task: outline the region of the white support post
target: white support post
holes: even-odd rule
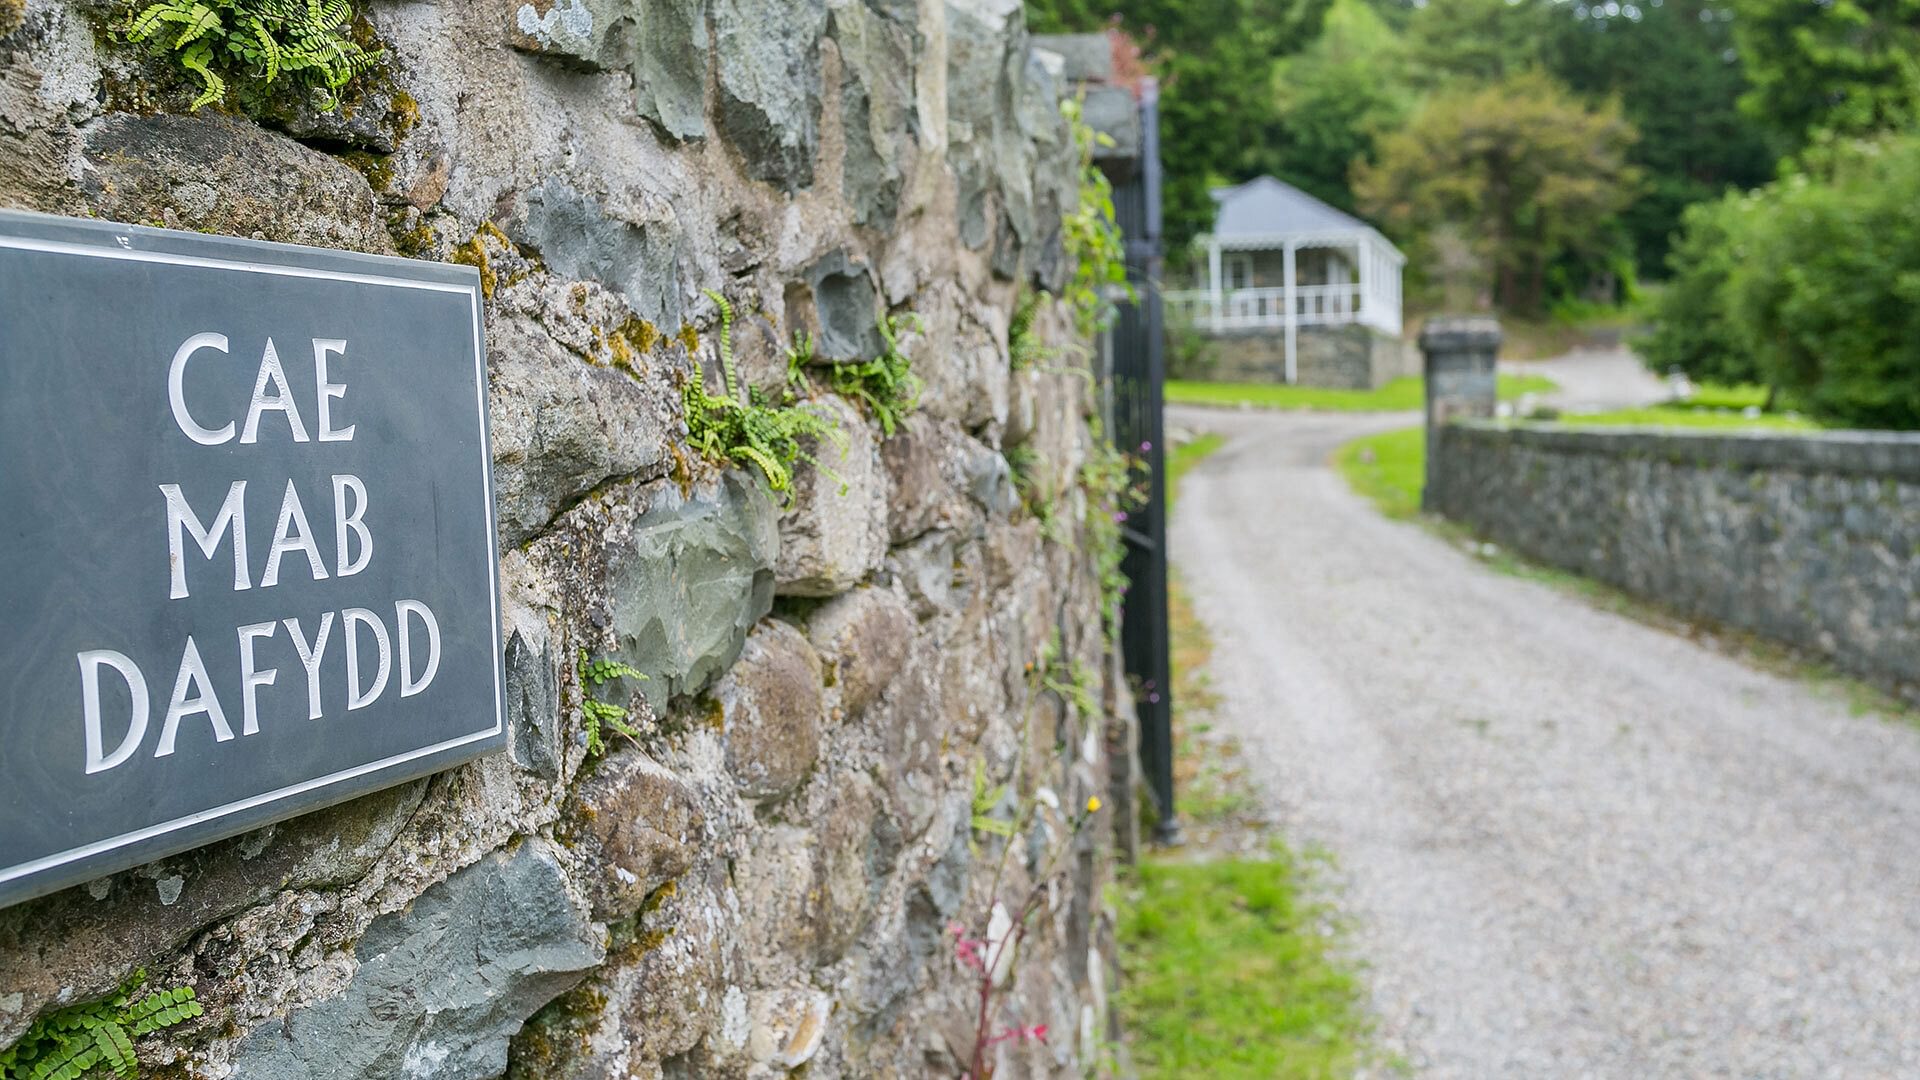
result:
[[[1216,333],[1220,332],[1224,306],[1222,270],[1222,250],[1217,236],[1209,236],[1208,241],[1209,263],[1209,290],[1212,330]]]
[[[1356,310],[1352,313],[1356,320],[1364,324],[1373,324],[1376,311],[1370,289],[1373,276],[1370,270],[1373,257],[1373,246],[1369,238],[1364,237],[1355,245],[1355,263],[1357,268],[1358,282]]]
[[[1298,317],[1296,293],[1296,246],[1294,240],[1287,240],[1284,246],[1284,299],[1285,309],[1284,324],[1285,374],[1288,385],[1297,383],[1296,333]]]

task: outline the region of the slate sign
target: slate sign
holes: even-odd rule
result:
[[[11,903],[448,767],[505,745],[504,698],[479,281],[472,268],[0,211],[0,904]]]

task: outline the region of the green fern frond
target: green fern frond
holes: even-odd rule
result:
[[[162,27],[173,10],[164,3],[156,3],[143,10],[133,17],[126,30],[126,36],[130,42],[143,42]]]
[[[917,315],[909,313],[902,317],[883,315],[876,322],[885,347],[881,355],[869,360],[835,364],[829,370],[828,383],[837,393],[861,403],[880,423],[883,437],[892,437],[902,419],[917,407],[924,383],[911,370],[911,359],[901,351],[899,343],[903,326],[920,333],[924,327]]]
[[[189,985],[153,992],[134,1002],[133,997],[145,980],[145,971],[137,971],[112,994],[102,999],[73,1006],[40,1017],[20,1040],[0,1054],[0,1080],[78,1080],[104,1066],[123,1080],[138,1076],[138,1061],[132,1041],[204,1014]]]
[[[174,50],[181,50],[210,33],[223,27],[217,12],[201,4],[195,4],[186,14],[185,18],[177,20],[184,24],[184,28],[174,41],[173,46]]]
[[[609,728],[635,742],[641,737],[639,730],[627,722],[628,710],[623,706],[595,698],[593,690],[619,677],[646,680],[648,676],[624,662],[606,659],[591,660],[584,647],[578,653],[577,672],[580,685],[582,714],[589,755],[597,757],[606,752],[601,728]]]
[[[802,443],[808,440],[829,439],[844,452],[848,444],[836,420],[795,401],[796,392],[806,388],[799,351],[789,353],[787,400],[781,405],[768,405],[759,389],[746,387],[735,369],[731,335],[733,308],[718,292],[707,290],[719,310],[718,356],[725,393],[710,394],[697,370],[682,390],[690,444],[695,451],[710,459],[757,469],[773,492],[790,492],[796,462],[817,463]]]
[[[193,110],[225,96],[228,78],[245,79],[269,88],[288,77],[312,89],[328,111],[337,105],[337,90],[376,67],[384,52],[366,49],[346,35],[354,13],[350,0],[160,0],[141,9],[127,24],[126,35],[131,42],[149,42],[201,79],[205,90],[193,103]],[[179,32],[163,42],[158,35],[165,26],[179,26]]]
[[[211,52],[203,43],[183,54],[180,59],[182,66],[200,77],[203,82],[203,90],[190,105],[190,111],[196,111],[203,106],[224,97],[226,92],[226,85],[223,79],[212,71],[210,66]]]
[[[721,319],[718,339],[724,389],[728,397],[744,405],[749,403],[747,398],[739,393],[734,366],[731,343],[731,328],[733,312],[730,304],[719,292],[709,289],[705,293],[719,308]]]
[[[737,460],[757,466],[766,480],[770,489],[776,492],[789,491],[791,484],[791,472],[770,454],[758,447],[748,444],[742,444],[729,448],[729,454]]]

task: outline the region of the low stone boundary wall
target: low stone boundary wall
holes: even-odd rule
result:
[[[1427,506],[1492,540],[1540,561],[1585,574],[1675,609],[1826,655],[1838,666],[1920,698],[1920,435],[1846,432],[1815,435],[1722,434],[1516,427],[1476,421],[1441,426],[1428,472]]]

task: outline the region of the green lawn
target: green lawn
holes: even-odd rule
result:
[[[1745,411],[1764,407],[1770,394],[1766,387],[1747,384],[1730,385],[1709,383],[1697,385],[1691,398],[1684,401],[1672,401],[1646,407],[1585,414],[1561,414],[1557,422],[1572,425],[1582,425],[1786,431],[1812,431],[1822,429],[1820,424],[1797,413],[1778,409],[1749,416]]]
[[[1421,377],[1411,376],[1393,380],[1373,391],[1329,389],[1275,384],[1255,384],[1170,380],[1165,383],[1165,400],[1173,403],[1219,405],[1246,405],[1264,408],[1333,411],[1395,411],[1416,410],[1424,407],[1424,383]],[[1553,390],[1556,384],[1544,377],[1499,375],[1499,395],[1504,400],[1515,399],[1526,393],[1541,393]]]
[[[1335,451],[1334,463],[1353,489],[1373,501],[1383,514],[1393,518],[1410,518],[1418,513],[1424,479],[1425,431],[1423,426],[1396,430],[1355,439]]]
[[[1742,411],[1700,406],[1695,403],[1672,403],[1639,408],[1588,414],[1562,414],[1556,422],[1571,426],[1615,426],[1792,432],[1821,430],[1821,424],[1797,414],[1765,413],[1755,416],[1744,415]]]
[[[1648,405],[1643,409],[1616,409],[1610,413],[1564,413],[1554,423],[1568,427],[1683,427],[1690,429],[1741,430],[1820,430],[1820,426],[1803,416],[1763,413],[1754,417],[1717,409],[1696,409],[1687,405]]]
[[[1275,845],[1267,858],[1184,863],[1150,859],[1139,864],[1120,913],[1119,932],[1123,971],[1119,1000],[1134,1062],[1144,1078],[1324,1078],[1349,1076],[1368,1061],[1370,1032],[1359,979],[1335,953],[1332,913],[1310,897],[1309,869],[1283,846]]]

